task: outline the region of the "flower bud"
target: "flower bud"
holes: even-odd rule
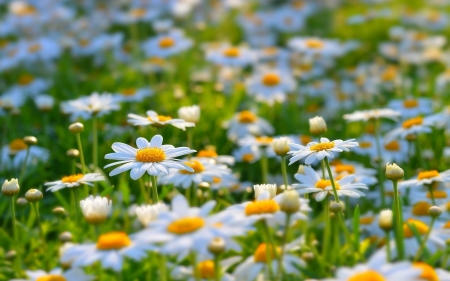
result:
[[[1,191],[3,195],[11,197],[16,195],[19,193],[20,189],[19,185],[18,180],[13,178],[13,179],[9,180],[11,181],[5,180],[4,183],[3,183]]]
[[[287,137],[279,137],[281,138],[273,139],[272,143],[272,147],[275,153],[279,156],[286,156],[290,149],[289,145],[290,141],[291,140]]]
[[[379,217],[379,227],[384,230],[387,231],[391,230],[393,225],[393,213],[391,210],[387,209],[386,210],[382,210]]]
[[[439,217],[442,213],[442,209],[440,207],[436,206],[433,206],[429,208],[428,212],[431,217],[435,218]]]
[[[331,203],[330,207],[330,211],[335,214],[341,212],[343,209],[343,205],[339,203],[335,202]]]
[[[253,186],[255,194],[255,199],[257,199],[260,195],[261,193],[266,192],[270,195],[270,199],[274,198],[276,196],[277,192],[277,185],[275,184],[263,184],[259,185],[255,185]]]
[[[320,135],[326,132],[327,130],[327,126],[325,120],[324,121],[323,117],[317,116],[313,118],[311,118],[309,119],[310,131],[311,134],[316,135]]]
[[[282,196],[282,198],[280,202],[280,210],[288,214],[292,214],[298,212],[300,208],[300,201],[298,192],[296,190],[288,189],[289,190],[285,190]]]
[[[137,207],[135,211],[137,216],[139,220],[142,224],[144,226],[146,226],[151,222],[157,219],[158,216],[161,212],[169,210],[165,204],[161,203],[156,203],[158,204],[150,205],[145,205]]]
[[[72,133],[76,134],[80,133],[84,131],[84,125],[82,123],[78,122],[74,123],[69,126],[69,131]]]
[[[220,237],[214,237],[208,245],[208,251],[215,255],[218,255],[224,252],[226,248],[226,244],[224,239]]]
[[[16,200],[16,204],[19,206],[24,206],[28,204],[28,202],[25,198],[21,197]]]
[[[34,100],[36,107],[41,111],[50,111],[53,107],[55,102],[53,97],[48,95],[40,95],[36,97],[35,96]]]
[[[43,199],[43,194],[40,190],[34,189],[30,189],[25,193],[25,197],[28,202],[37,202]]]
[[[28,145],[36,145],[38,143],[38,139],[36,137],[32,136],[25,136],[23,140],[24,140],[24,142]]]
[[[17,252],[15,250],[12,250],[8,251],[5,255],[5,259],[7,260],[11,260],[15,259],[16,255],[17,257]]]
[[[397,181],[403,179],[404,175],[404,171],[399,166],[394,163],[392,164],[386,163],[386,172],[385,172],[387,179],[391,180],[392,181]]]
[[[312,252],[303,252],[301,256],[303,260],[308,261],[312,261],[314,258],[314,253]]]
[[[80,206],[84,217],[88,223],[95,224],[99,224],[105,221],[110,212],[112,208],[112,203],[108,198],[104,197],[96,196],[95,198],[91,195],[85,199],[80,201]]]
[[[199,122],[200,114],[200,110],[199,106],[195,105],[191,106],[187,106],[179,108],[178,113],[179,118],[180,118],[188,122],[197,123]]]
[[[78,150],[76,149],[69,149],[66,153],[67,156],[75,158],[78,158],[80,154]]]
[[[64,243],[67,242],[71,242],[73,239],[73,234],[72,236],[71,232],[66,231],[62,233],[59,236],[59,240]]]
[[[62,217],[62,216],[66,215],[66,210],[62,207],[56,207],[54,208],[53,208],[52,212],[54,215]]]

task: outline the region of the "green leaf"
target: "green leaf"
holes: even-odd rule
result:
[[[353,238],[354,248],[358,250],[359,252],[360,236],[359,228],[360,220],[360,211],[359,206],[358,204],[355,208],[353,218]]]

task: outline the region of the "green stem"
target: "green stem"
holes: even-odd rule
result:
[[[76,136],[77,144],[80,155],[80,159],[82,167],[82,173],[85,174],[86,174],[86,165],[85,163],[83,150],[82,145],[81,138],[79,133],[77,133]]]
[[[76,187],[74,188],[69,188],[71,192],[73,195],[74,201],[74,205],[73,207],[75,211],[76,222],[79,223],[79,211],[78,204],[79,204],[77,191]]]
[[[14,242],[17,243],[17,236],[16,219],[15,209],[14,200],[14,196],[11,196],[11,204],[12,220],[12,224],[13,234]]]
[[[278,269],[276,281],[277,280],[283,281],[283,274],[284,270],[283,265],[283,258],[285,251],[285,245],[288,237],[288,233],[290,224],[291,214],[286,213],[285,230],[280,244],[281,250],[280,254],[278,257]]]
[[[36,218],[40,235],[43,244],[45,243],[45,239],[43,230],[40,218],[39,209],[37,205],[38,204],[37,202],[31,203],[31,204],[35,212],[36,216]]]
[[[330,203],[328,199],[328,194],[324,200],[324,208],[325,220],[325,224],[323,240],[322,256],[327,256],[328,251],[330,242],[329,235],[330,237],[330,226],[331,228],[330,219],[330,213],[329,209]]]
[[[432,201],[432,204],[435,205],[436,205],[435,198],[433,191],[433,189],[432,184],[428,184],[427,187],[429,191]]]
[[[139,178],[139,182],[140,190],[143,195],[145,202],[145,204],[148,204],[149,202],[149,195],[146,189],[145,188],[145,184],[143,178],[141,178],[143,177]]]
[[[282,156],[281,159],[281,166],[283,177],[285,187],[285,191],[288,187],[288,180],[286,164],[286,156]]]
[[[24,177],[27,166],[28,158],[29,160],[30,149],[30,145],[28,145],[26,153],[25,160],[22,165],[21,172],[20,176],[19,181],[22,182],[23,178]]]
[[[379,119],[375,119],[375,138],[377,153],[378,163],[378,179],[380,188],[381,208],[384,209],[386,205],[385,198],[385,190],[383,172],[384,172],[383,168],[382,153],[380,139],[379,131],[380,127]]]
[[[325,179],[325,168],[326,170],[325,165],[324,159],[321,161],[322,179],[326,180]]]
[[[151,203],[155,204],[159,202],[157,186],[157,176],[150,176],[151,178],[152,183],[152,187],[153,199],[152,197],[153,202]]]
[[[339,222],[342,228],[347,242],[350,246],[354,252],[354,254],[356,254],[360,257],[362,258],[362,256],[359,252],[358,248],[354,245],[351,235],[344,221],[342,212],[339,212],[337,215]],[[357,231],[359,230],[355,230],[353,231]]]
[[[401,203],[398,192],[397,181],[393,181],[394,195],[394,206],[393,206],[395,222],[395,237],[397,249],[397,252],[399,260],[403,260],[405,255],[404,248],[403,221],[403,217],[401,209]]]
[[[194,129],[192,128],[186,128],[187,140],[187,147],[190,148],[191,148],[192,144],[192,133],[191,129]],[[191,158],[191,154],[188,154],[188,160],[192,159]]]
[[[221,276],[220,259],[220,255],[216,255],[218,254],[214,255],[214,281],[219,281],[221,280]]]
[[[391,260],[391,253],[390,240],[390,236],[389,231],[385,231],[386,248],[387,254],[387,262],[389,263]]]
[[[333,177],[330,166],[329,162],[327,157],[324,158],[325,165],[328,171],[329,176],[333,190],[334,198],[335,196],[335,201],[338,203],[340,203],[337,191]]]
[[[268,161],[266,153],[264,149],[265,148],[261,148],[261,163],[262,179],[262,183],[265,184],[267,183],[268,169]]]
[[[93,134],[93,159],[94,171],[98,169],[98,141],[97,122],[97,118],[96,114],[93,114],[92,123],[93,121],[93,130],[92,128]],[[98,182],[94,182],[93,194],[96,195],[98,191]]]
[[[266,237],[266,263],[268,267],[269,275],[269,280],[274,280],[274,275],[272,267],[272,262],[273,258],[271,254],[271,249],[273,249],[269,246],[271,246],[275,247],[275,245],[271,243],[271,241],[270,232],[266,222],[263,219],[262,223],[263,227]],[[275,254],[276,251],[274,249],[272,252]]]
[[[167,264],[166,257],[163,255],[161,255],[160,262],[161,260],[160,275],[160,281],[166,281],[167,279],[167,275],[166,270]]]
[[[197,261],[195,252],[193,251],[191,251],[191,262],[193,267],[194,277],[196,281],[200,281],[200,277],[198,269]]]
[[[432,217],[432,218],[429,229],[428,230],[425,236],[420,245],[419,250],[418,250],[414,259],[414,262],[417,262],[419,259],[427,241],[433,228],[436,218],[437,217]]]

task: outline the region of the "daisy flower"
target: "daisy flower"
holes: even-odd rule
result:
[[[412,118],[419,115],[426,115],[432,113],[432,100],[425,98],[413,99],[415,98],[408,98],[403,100],[396,99],[389,102],[388,106],[394,110],[400,112],[403,118]]]
[[[156,249],[155,247],[132,239],[124,232],[109,232],[100,235],[96,243],[75,245],[67,249],[63,254],[61,258],[61,262],[68,261],[73,261],[72,266],[75,267],[82,267],[92,265],[99,260],[103,268],[107,269],[111,269],[117,272],[123,268],[124,257],[129,257],[136,261],[140,261],[147,256],[147,251]]]
[[[172,277],[177,280],[198,281],[196,280],[204,281],[213,280],[215,276],[215,265],[213,260],[209,259],[204,259],[200,261],[196,264],[199,279],[196,278],[194,268],[191,266],[179,266],[175,267],[172,271]],[[237,280],[230,274],[226,273],[229,267],[239,261],[240,257],[231,257],[220,261],[221,278],[218,280],[223,281],[232,281]]]
[[[53,280],[76,281],[90,281],[95,279],[95,276],[86,274],[82,269],[78,268],[74,268],[64,271],[60,268],[56,268],[48,272],[41,270],[37,270],[33,271],[27,270],[26,272],[27,276],[32,279],[26,279],[32,281],[49,280]],[[20,281],[22,280],[15,279],[16,281]]]
[[[291,143],[289,145],[292,150],[287,153],[293,156],[290,159],[289,165],[290,165],[297,161],[306,157],[305,162],[308,165],[312,163],[316,160],[321,160],[325,158],[334,158],[333,152],[349,151],[348,147],[349,148],[359,146],[358,142],[353,142],[354,139],[346,140],[347,141],[337,140],[331,141],[326,138],[321,138],[319,143],[315,142],[311,142],[304,146],[299,144]]]
[[[261,150],[256,146],[242,146],[232,151],[233,156],[236,160],[238,162],[251,163],[249,164],[254,163],[260,159],[261,157]]]
[[[60,180],[45,183],[44,186],[50,186],[45,190],[55,192],[65,188],[74,188],[78,187],[83,184],[90,185],[88,186],[93,186],[92,182],[96,182],[105,180],[104,176],[98,173],[90,173],[86,174],[77,174],[66,176],[65,176]]]
[[[118,160],[120,161],[106,165],[104,168],[120,165],[109,173],[109,176],[113,176],[126,171],[131,170],[130,175],[132,179],[137,180],[146,172],[150,175],[155,176],[169,173],[167,169],[172,168],[186,170],[191,172],[195,171],[192,168],[182,163],[176,157],[195,152],[197,152],[186,147],[182,147],[176,148],[171,145],[162,145],[163,137],[160,135],[154,135],[149,143],[145,138],[140,137],[136,141],[137,149],[126,144],[122,143],[113,143],[112,148],[116,152],[105,155],[105,159]]]
[[[135,126],[145,126],[150,125],[157,128],[166,126],[167,125],[171,125],[177,128],[184,130],[188,127],[195,127],[195,123],[189,122],[184,121],[186,120],[180,119],[174,119],[170,116],[166,116],[160,115],[154,111],[150,110],[146,112],[147,116],[143,117],[135,114],[128,114],[128,123],[129,123]]]
[[[134,88],[124,88],[119,92],[114,95],[114,99],[115,99],[120,102],[140,102],[144,100],[144,99],[153,95],[153,91],[148,88],[142,88],[138,89]]]
[[[359,111],[355,111],[354,113],[344,115],[344,119],[348,121],[349,122],[361,121],[365,121],[384,118],[389,119],[396,121],[397,121],[399,116],[401,116],[401,112],[399,111],[388,108],[382,108],[378,109],[375,109]]]
[[[337,163],[331,163],[331,169],[334,175],[333,178],[340,179],[347,175],[355,175],[355,182],[360,182],[369,185],[375,184],[378,180],[375,176],[378,172],[374,169],[366,168],[362,165],[358,163],[354,162],[341,162]]]
[[[434,182],[450,182],[450,170],[447,170],[443,172],[439,172],[436,170],[429,170],[427,171],[423,171],[419,173],[415,179],[414,179],[403,181],[399,183],[399,187],[407,187],[420,186],[429,185],[433,183]]]
[[[4,146],[1,151],[2,163],[2,169],[10,169],[12,168],[17,169],[22,167],[27,157],[27,151],[29,148],[29,154],[27,162],[27,166],[31,165],[35,165],[40,162],[46,162],[49,158],[50,154],[48,150],[44,148],[35,145],[29,146],[25,143],[23,139],[14,139],[8,144]]]
[[[206,56],[208,60],[218,65],[229,67],[244,67],[255,62],[256,60],[256,54],[252,51],[244,47],[234,47],[225,45],[220,48],[216,48],[207,52]]]
[[[228,130],[227,132],[228,138],[232,140],[236,140],[244,137],[248,135],[270,135],[274,133],[274,128],[264,119],[255,115],[252,111],[244,110],[234,115],[233,118],[226,123],[225,126]]]
[[[327,179],[322,179],[311,167],[307,166],[304,169],[304,174],[295,173],[294,177],[301,183],[299,184],[292,184],[293,188],[300,189],[297,191],[301,194],[316,193],[316,201],[322,201],[328,195],[334,195],[332,186],[331,181]],[[353,175],[347,175],[339,180],[335,180],[336,189],[338,196],[346,195],[346,196],[358,198],[366,195],[358,189],[368,189],[366,185],[362,183],[353,183],[356,177]]]
[[[381,144],[381,154],[384,162],[390,162],[403,163],[409,159],[408,152],[409,143],[405,140],[392,140],[392,141]],[[360,155],[364,155],[368,156],[372,159],[378,158],[378,151],[376,145],[376,140],[374,135],[370,135],[366,134],[358,138],[359,146],[354,148],[352,151],[353,152]]]
[[[275,102],[281,102],[285,101],[287,94],[293,91],[296,87],[296,83],[293,77],[288,73],[284,71],[276,70],[265,70],[255,74],[247,80],[247,92],[251,95],[255,96],[257,100],[267,102],[268,104],[272,104]]]
[[[385,137],[384,141],[389,142],[396,139],[405,139],[409,135],[415,135],[423,133],[429,133],[433,130],[431,129],[432,123],[432,119],[428,118],[424,118],[420,116],[405,120],[400,127],[393,130],[388,133]]]
[[[89,96],[81,97],[77,99],[66,102],[66,106],[65,111],[66,114],[71,114],[73,119],[80,117],[89,118],[95,115],[100,116],[108,113],[113,110],[117,110],[120,108],[118,104],[112,95],[108,93],[99,94],[95,92]]]
[[[344,45],[335,40],[317,38],[305,37],[293,37],[288,42],[288,46],[293,50],[300,53],[310,56],[318,55],[328,57],[337,57],[345,53]]]
[[[180,30],[172,30],[166,33],[161,34],[149,39],[142,44],[142,47],[147,57],[151,57],[166,58],[170,57],[188,49],[193,45],[192,40],[185,37],[184,33]]]

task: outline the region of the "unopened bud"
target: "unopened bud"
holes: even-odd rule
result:
[[[19,193],[20,189],[19,185],[18,180],[13,178],[13,179],[9,180],[11,181],[5,180],[4,183],[3,183],[1,191],[3,195],[10,197],[17,195]]]
[[[385,171],[386,178],[392,181],[397,181],[403,179],[404,175],[404,170],[394,163],[392,164],[387,163],[386,166],[386,173]]]
[[[16,200],[16,204],[19,206],[24,206],[28,204],[28,202],[25,198],[21,197]]]
[[[5,259],[9,260],[13,260],[17,255],[17,252],[15,250],[12,250],[8,251],[5,255]]]
[[[387,209],[386,210],[382,210],[379,217],[379,227],[384,230],[387,231],[391,230],[393,225],[393,213],[391,210]]]
[[[326,132],[327,130],[327,126],[325,121],[322,117],[318,116],[309,119],[310,131],[311,134],[316,135],[320,135]]]
[[[28,202],[37,202],[43,199],[43,194],[40,190],[34,189],[30,189],[25,193],[25,197]]]
[[[38,139],[36,137],[32,136],[25,136],[27,137],[23,137],[25,138],[23,139],[26,144],[29,145],[36,145],[38,143]]]
[[[433,206],[429,208],[428,213],[431,217],[435,218],[439,217],[442,213],[442,209],[440,207],[436,206]]]
[[[334,203],[331,203],[330,207],[330,211],[335,214],[336,214],[342,211],[343,209],[343,208],[342,204],[336,202],[332,202]]]
[[[280,202],[280,210],[288,214],[292,214],[298,212],[300,208],[300,201],[298,192],[295,190],[290,189],[292,190],[287,189],[289,190],[285,190],[282,196],[282,198]]]
[[[66,215],[66,210],[62,207],[55,207],[52,211],[53,214],[57,216],[61,216],[61,217],[65,215]]]
[[[290,141],[291,140],[287,137],[279,137],[281,138],[274,139],[272,142],[272,147],[275,153],[279,156],[286,156],[290,149],[289,145]]]
[[[301,256],[303,260],[308,261],[310,261],[314,259],[314,254],[311,252],[303,252]]]
[[[69,131],[75,134],[76,134],[80,133],[84,131],[84,125],[82,123],[78,122],[74,123],[69,126]]]
[[[220,237],[214,237],[208,245],[208,251],[215,255],[218,255],[224,252],[226,248],[226,244],[224,239]]]
[[[64,243],[67,242],[71,242],[73,240],[73,236],[70,232],[66,231],[62,233],[59,236],[59,240]]]
[[[78,150],[76,149],[69,149],[66,153],[67,156],[75,158],[78,158],[80,154]]]

